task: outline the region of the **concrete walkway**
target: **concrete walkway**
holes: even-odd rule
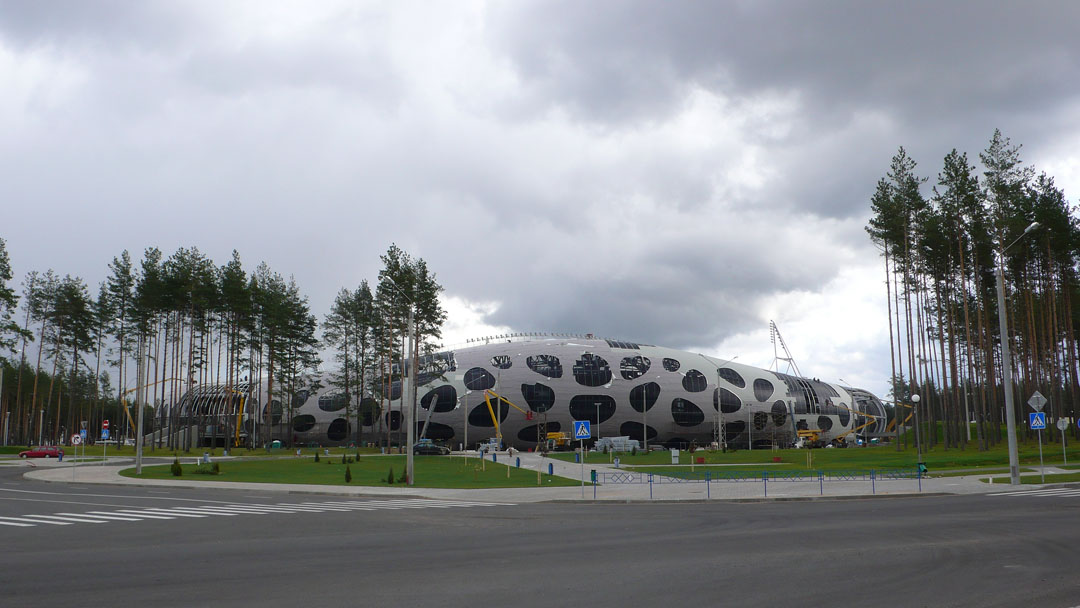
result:
[[[670,479],[655,475],[653,483],[603,483],[597,486],[500,488],[494,489],[448,489],[395,486],[338,486],[200,481],[188,479],[168,480],[147,480],[122,477],[119,471],[135,466],[132,458],[109,458],[107,462],[82,463],[60,462],[42,459],[25,461],[0,461],[0,465],[26,468],[25,478],[46,482],[135,486],[221,488],[301,494],[397,498],[405,497],[498,502],[591,501],[619,502],[656,501],[764,500],[917,496],[935,494],[971,494],[1005,491],[1008,487],[1008,474],[986,474],[957,477],[927,477],[919,481],[914,479],[865,481],[824,481],[812,480],[792,482],[750,480],[675,483]],[[547,473],[549,464],[555,475],[576,480],[581,480],[582,468],[580,464],[544,457],[538,453],[517,452],[512,456],[503,451],[494,456],[498,462],[514,466],[520,458],[520,468]],[[617,469],[611,465],[585,464],[584,477],[589,480],[591,470],[596,470],[603,482],[605,473],[626,473],[626,469]],[[167,464],[170,458],[146,458],[145,464]],[[1046,467],[1046,474],[1070,472],[1053,467]],[[994,485],[983,482],[988,477],[994,477]],[[1026,485],[1022,489],[1051,487]],[[636,477],[642,481],[648,476],[647,472]],[[213,460],[227,461],[234,458],[221,457]],[[1037,471],[1023,476],[1039,475]]]

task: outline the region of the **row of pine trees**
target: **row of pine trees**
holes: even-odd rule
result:
[[[137,264],[126,250],[111,260],[94,296],[83,279],[50,271],[26,273],[19,295],[11,285],[13,277],[5,242],[0,238],[0,393],[0,433],[6,420],[8,444],[61,443],[87,420],[93,437],[104,419],[111,419],[113,435],[134,436],[135,406],[145,408],[144,434],[159,429],[195,428],[195,433],[157,432],[154,447],[191,450],[211,424],[226,438],[242,434],[253,447],[277,436],[289,441],[292,412],[328,378],[348,404],[348,414],[383,428],[381,412],[389,411],[390,388],[400,384],[409,306],[415,304],[420,349],[432,350],[445,316],[438,299],[441,289],[425,262],[392,245],[385,255],[374,293],[365,279],[355,291],[342,290],[321,326],[293,277],[287,279],[263,262],[249,273],[236,252],[220,267],[196,248],[180,248],[166,259],[158,248],[148,248]],[[245,402],[246,428],[237,429],[236,413],[211,420],[197,408],[176,407],[192,387],[217,385],[236,395],[232,408]],[[329,349],[337,363],[328,375],[319,374],[320,352]],[[359,442],[360,424],[353,429]]]
[[[900,147],[886,175],[878,181],[871,203],[873,215],[866,229],[882,253],[888,304],[892,389],[901,419],[919,422],[918,436],[924,448],[941,443],[945,449],[966,447],[970,440],[982,451],[1000,442],[1005,421],[1002,358],[996,282],[999,264],[1004,278],[1009,335],[1005,338],[1011,350],[1017,423],[1027,428],[1026,402],[1036,389],[1047,397],[1049,418],[1076,419],[1075,403],[1080,390],[1077,331],[1078,295],[1077,265],[1080,260],[1080,230],[1073,210],[1052,177],[1023,163],[1018,146],[996,129],[986,149],[978,154],[979,167],[955,149],[946,154],[934,183],[918,173],[916,162]],[[922,400],[912,408],[912,394],[919,394]],[[1034,221],[1039,226],[1025,234]]]

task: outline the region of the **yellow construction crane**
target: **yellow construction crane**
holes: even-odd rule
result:
[[[484,390],[484,398],[489,413],[496,430],[496,437],[501,447],[502,443],[502,436],[500,424],[490,401],[490,397],[494,396],[498,400],[500,400],[505,403],[524,414],[526,420],[532,420],[535,414],[530,410],[525,409],[513,403],[504,397],[489,389]]]
[[[152,386],[166,382],[180,380],[177,378],[171,378],[153,382],[130,389],[124,392],[123,397],[133,392]],[[122,404],[131,429],[135,429],[136,425],[132,417],[126,400],[122,400]],[[140,428],[137,432],[141,432]]]

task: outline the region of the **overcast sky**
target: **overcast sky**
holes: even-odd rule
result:
[[[774,360],[767,322],[775,318],[804,374],[863,386],[883,396],[890,371],[882,262],[864,233],[870,195],[898,146],[904,145],[931,182],[953,146],[976,160],[995,128],[1022,145],[1022,160],[1054,176],[1072,203],[1080,186],[1080,4],[1065,2],[636,2],[282,2],[0,1],[0,224],[19,282],[27,270],[48,268],[84,277],[94,292],[111,258],[127,248],[138,259],[145,247],[195,246],[222,265],[235,247],[250,271],[263,259],[284,276],[294,275],[321,320],[338,288],[374,279],[391,241],[428,262],[447,292],[446,344],[511,330],[583,332],[692,350],[767,368]]]

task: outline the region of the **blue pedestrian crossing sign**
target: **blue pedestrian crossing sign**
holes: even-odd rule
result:
[[[1034,412],[1029,414],[1029,425],[1031,430],[1046,430],[1046,417],[1045,412]]]
[[[574,421],[573,425],[574,429],[574,440],[591,438],[591,422],[586,420],[587,421]]]
[[[101,433],[101,440],[105,440],[109,439],[110,435],[110,433],[109,429],[103,429]]]

